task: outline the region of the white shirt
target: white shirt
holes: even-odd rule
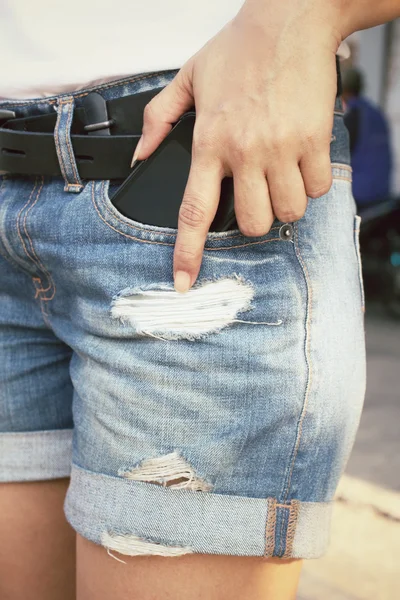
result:
[[[228,22],[237,14],[245,0],[114,0],[71,0],[59,2],[55,0],[0,0],[0,54],[2,67],[0,73],[0,97],[17,99],[43,97],[80,89],[87,86],[130,75],[147,72],[179,68]]]

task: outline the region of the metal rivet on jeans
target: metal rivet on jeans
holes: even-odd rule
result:
[[[287,241],[291,241],[293,238],[293,226],[289,224],[286,224],[282,225],[279,231],[279,236],[282,240]]]

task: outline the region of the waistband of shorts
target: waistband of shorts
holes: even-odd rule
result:
[[[177,74],[178,70],[164,71],[138,74],[111,81],[98,85],[89,87],[72,92],[69,91],[58,95],[42,98],[17,100],[7,99],[0,101],[0,108],[9,109],[16,111],[18,116],[32,116],[49,113],[53,113],[55,108],[63,98],[72,96],[74,99],[75,106],[80,107],[83,98],[92,92],[97,92],[101,94],[105,100],[109,100],[136,94],[144,91],[166,86]]]

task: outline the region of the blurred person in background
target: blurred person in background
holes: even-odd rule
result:
[[[351,164],[353,171],[353,192],[357,205],[361,208],[370,204],[386,200],[390,195],[390,190],[392,166],[392,156],[389,127],[387,120],[382,110],[363,95],[364,87],[364,76],[360,71],[354,68],[349,68],[343,75],[343,98],[347,110],[344,118],[350,137]]]

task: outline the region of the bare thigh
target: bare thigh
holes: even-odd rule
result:
[[[66,521],[63,511],[63,503],[69,480],[61,479],[47,482],[9,483],[0,483],[0,600],[75,600],[75,533]]]
[[[115,555],[127,564],[119,562],[108,555],[105,549],[77,536],[77,600],[178,600],[295,600],[302,563],[300,560],[265,559],[256,557],[239,557],[208,555],[187,555],[180,557],[128,557],[121,555]]]

